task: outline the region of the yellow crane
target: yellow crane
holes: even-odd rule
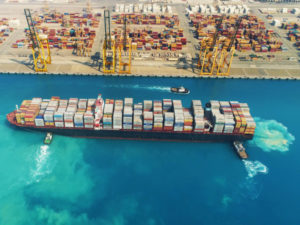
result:
[[[118,72],[122,74],[130,74],[131,72],[131,53],[132,49],[131,40],[127,38],[127,27],[126,29],[127,21],[127,17],[125,13],[123,20],[124,20],[123,25],[124,23],[123,32],[123,40],[120,40],[120,43],[118,47],[119,59],[119,70]],[[123,59],[126,58],[125,60]],[[122,55],[123,53],[123,57]],[[129,55],[126,55],[127,54]]]
[[[115,41],[111,39],[110,22],[110,11],[108,10],[104,10],[104,15],[105,35],[105,39],[103,45],[103,72],[106,73],[115,73],[116,60],[116,56]]]
[[[230,73],[231,66],[235,50],[234,41],[235,43],[237,33],[241,23],[244,18],[247,18],[247,14],[246,16],[243,16],[239,17],[235,25],[235,28],[234,33],[232,36],[228,45],[227,47],[227,44],[223,45],[222,51],[221,52],[220,57],[217,64],[217,73],[215,74],[219,75],[228,76]]]
[[[48,70],[47,68],[47,64],[51,64],[51,56],[49,44],[48,39],[47,37],[39,37],[39,36],[35,29],[35,24],[32,18],[31,14],[30,9],[24,9],[24,11],[27,22],[28,25],[30,38],[32,42],[32,52],[34,64],[35,71],[38,72],[47,72]],[[47,55],[45,55],[45,54],[45,49],[46,47]]]
[[[222,15],[220,19],[217,21],[216,30],[216,31],[212,39],[210,38],[204,39],[201,45],[200,51],[199,55],[198,66],[200,69],[200,75],[212,75],[214,71],[216,64],[216,60],[218,52],[218,33],[221,25],[223,21],[224,15]]]

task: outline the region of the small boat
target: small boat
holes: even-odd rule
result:
[[[233,144],[234,148],[241,159],[246,159],[248,158],[248,154],[247,154],[245,149],[243,145],[242,146],[242,142],[238,141],[234,141]]]
[[[48,132],[44,140],[44,144],[48,144],[47,145],[51,144],[53,136],[51,132]]]
[[[190,92],[190,91],[182,86],[180,87],[171,87],[171,92],[181,94],[189,94]]]

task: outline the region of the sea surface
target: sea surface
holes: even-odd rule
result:
[[[300,136],[300,82],[294,81],[242,80],[220,79],[201,79],[133,78],[29,75],[0,75],[1,106],[0,111],[0,225],[203,225],[300,225],[300,145],[298,141]],[[181,99],[186,107],[190,106],[191,99],[199,99],[205,102],[212,100],[235,100],[248,103],[257,123],[255,139],[245,144],[250,158],[243,161],[238,158],[229,143],[202,143],[85,139],[54,135],[53,143],[49,146],[43,145],[44,133],[23,131],[12,127],[6,121],[6,115],[25,99],[36,97],[50,98],[51,96],[89,98],[95,98],[100,92],[104,98],[115,98],[134,97],[135,102],[147,99],[153,100],[166,98]],[[170,86],[187,86],[191,91],[190,95],[177,95],[169,92]]]

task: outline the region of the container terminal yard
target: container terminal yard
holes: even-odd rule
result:
[[[287,3],[283,1],[276,3],[257,1],[240,2],[236,1],[179,1],[102,1],[11,1],[0,1],[0,73],[31,73],[138,76],[211,77],[285,79],[300,79],[300,18],[300,7],[295,3]]]

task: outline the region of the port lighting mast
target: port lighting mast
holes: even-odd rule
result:
[[[24,11],[28,26],[29,30],[29,33],[32,44],[32,52],[35,70],[37,72],[47,72],[47,64],[51,64],[51,56],[48,38],[41,38],[36,31],[35,27],[35,23],[32,18],[31,14],[30,9],[24,9]],[[47,57],[45,54],[45,50],[44,52],[45,47],[47,50]]]
[[[119,73],[124,74],[130,74],[131,72],[131,54],[132,48],[131,41],[128,37],[127,39],[127,16],[128,15],[124,14],[123,23],[123,41],[121,42],[120,43],[118,47],[119,59]],[[122,57],[122,53],[124,54]],[[126,58],[126,60],[123,59]],[[128,57],[127,55],[128,53]]]
[[[46,12],[50,11],[49,10],[48,0],[44,0],[44,5],[43,10]]]
[[[113,39],[112,41],[111,35],[110,20],[110,11],[108,10],[104,10],[104,15],[105,35],[105,39],[103,45],[103,72],[106,73],[115,73],[116,57],[115,47],[115,43]]]
[[[199,55],[198,67],[200,67],[200,75],[212,75],[214,71],[216,64],[216,59],[218,51],[218,36],[219,30],[222,24],[225,15],[222,15],[220,19],[217,21],[216,30],[212,39],[204,39],[202,42]]]
[[[91,13],[92,12],[91,1],[92,0],[87,0],[86,3],[87,6],[86,11],[87,13]]]
[[[218,63],[217,64],[217,75],[221,75],[228,76],[230,72],[232,62],[235,50],[235,48],[234,44],[236,40],[236,36],[243,19],[249,17],[246,15],[239,17],[235,25],[234,33],[233,34],[228,45],[229,46],[224,46],[221,52],[221,55]]]

